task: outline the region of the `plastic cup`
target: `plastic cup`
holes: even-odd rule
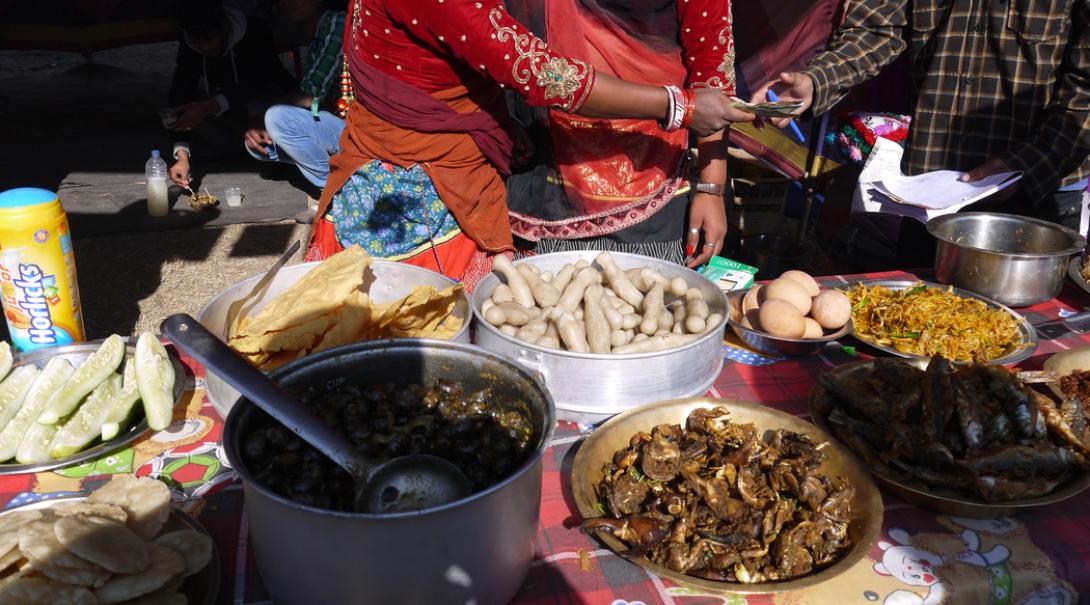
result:
[[[225,189],[225,195],[228,206],[233,207],[241,206],[243,195],[241,189],[237,187],[233,187]]]
[[[159,111],[159,116],[162,122],[163,128],[171,128],[177,120],[177,112],[170,108],[165,108],[160,110]]]

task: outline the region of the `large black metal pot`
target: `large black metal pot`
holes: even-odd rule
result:
[[[501,604],[511,600],[520,587],[531,562],[540,509],[542,459],[555,429],[555,407],[546,389],[524,370],[500,357],[470,345],[427,339],[401,339],[368,342],[333,349],[295,361],[274,372],[273,377],[285,386],[332,390],[346,383],[405,382],[428,384],[439,378],[458,380],[469,390],[491,386],[497,398],[521,398],[531,407],[535,429],[532,451],[525,463],[501,482],[456,502],[418,512],[382,515],[335,512],[292,502],[259,484],[245,466],[241,453],[243,439],[264,413],[245,398],[238,401],[227,418],[224,440],[227,456],[243,482],[250,535],[259,571],[274,601],[279,605],[456,603]]]

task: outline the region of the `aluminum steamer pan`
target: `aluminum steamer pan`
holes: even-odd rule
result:
[[[407,264],[375,259],[370,266],[376,276],[367,293],[375,304],[387,303],[407,296],[414,286],[433,286],[439,289],[446,288],[457,282],[436,272]],[[197,316],[198,321],[214,334],[226,339],[226,313],[231,304],[247,295],[265,273],[261,273],[236,283],[219,293],[200,310]],[[310,262],[283,267],[255,303],[251,302],[248,314],[257,314],[275,298],[297,282],[307,273],[318,266],[321,262]],[[209,400],[224,419],[241,394],[212,372],[207,372],[205,379],[205,387]],[[470,318],[468,298],[463,294],[463,301],[455,307],[454,315],[463,318],[463,327],[450,340],[465,343],[470,343]]]
[[[624,410],[651,402],[704,394],[718,377],[723,365],[722,343],[726,319],[709,329],[697,340],[684,346],[660,352],[620,355],[577,353],[542,347],[515,339],[485,321],[480,308],[501,280],[494,272],[479,282],[472,296],[476,345],[506,356],[541,375],[552,396],[562,420],[595,421]],[[725,295],[715,284],[688,268],[663,260],[632,254],[610,252],[618,266],[624,270],[645,267],[655,270],[668,278],[683,277],[689,285],[702,291],[711,312],[726,316],[727,302]],[[514,264],[531,264],[545,271],[556,272],[565,265],[583,260],[593,262],[599,251],[577,251],[548,254],[521,259]]]

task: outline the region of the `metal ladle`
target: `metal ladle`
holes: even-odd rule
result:
[[[355,511],[366,513],[383,513],[415,511],[440,505],[462,498],[471,492],[469,481],[458,467],[436,456],[417,454],[398,457],[382,463],[365,458],[341,435],[325,424],[260,370],[254,367],[206,329],[194,318],[186,314],[175,314],[162,321],[161,330],[175,345],[213,371],[252,402],[350,474],[355,484]]]

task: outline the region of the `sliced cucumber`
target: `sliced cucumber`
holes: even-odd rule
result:
[[[112,408],[122,387],[122,376],[114,373],[95,389],[81,405],[73,416],[63,426],[50,443],[49,453],[52,458],[57,459],[68,457],[78,452],[100,436],[103,421]]]
[[[28,392],[24,401],[17,414],[0,432],[0,461],[6,461],[14,457],[27,431],[31,427],[53,393],[60,389],[75,371],[74,366],[64,358],[54,357],[47,362]]]
[[[140,399],[136,378],[136,365],[134,359],[128,359],[124,366],[122,387],[113,406],[107,415],[101,427],[101,437],[104,442],[112,439],[127,427],[131,418],[135,405]]]
[[[135,356],[135,367],[137,387],[144,406],[145,414],[149,427],[154,430],[161,430],[170,425],[173,414],[174,401],[173,390],[175,379],[173,366],[164,347],[154,335],[145,332],[140,335],[137,342]]]
[[[0,380],[6,377],[12,366],[13,358],[10,345],[5,341],[0,341]]]
[[[17,450],[16,461],[22,464],[38,464],[52,461],[49,452],[49,446],[52,440],[61,427],[57,424],[48,425],[33,421],[25,434]]]
[[[38,423],[50,425],[55,424],[71,413],[86,396],[117,370],[125,356],[125,341],[118,335],[114,334],[107,338],[95,353],[91,354],[76,370],[63,387],[52,396],[37,420]]]
[[[17,413],[24,401],[27,394],[40,372],[35,365],[23,365],[12,371],[0,385],[0,429],[7,425]]]

